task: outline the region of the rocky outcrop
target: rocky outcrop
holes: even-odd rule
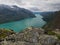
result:
[[[52,35],[48,35],[44,33],[46,32],[44,30],[40,28],[35,28],[31,27],[29,28],[28,28],[18,33],[8,36],[3,40],[5,41],[1,41],[0,44],[1,45],[60,45],[60,43],[57,37]]]
[[[5,37],[16,33],[12,30],[10,29],[1,28],[3,29],[0,29],[0,42],[4,40]]]
[[[19,6],[14,5],[10,6],[8,5],[0,4],[0,23],[8,22],[13,21],[21,20],[22,19],[35,17],[35,15],[30,11],[26,9],[18,7]]]

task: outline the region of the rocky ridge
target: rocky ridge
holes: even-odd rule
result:
[[[18,33],[10,35],[10,36],[5,37],[5,39],[4,40],[0,42],[0,45],[60,45],[60,40],[56,37],[58,36],[53,35],[49,35],[44,32],[46,31],[40,28],[39,28],[30,27]]]

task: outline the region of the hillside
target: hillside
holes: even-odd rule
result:
[[[20,20],[26,18],[36,17],[35,16],[31,11],[30,11],[26,9],[18,7],[19,6],[14,5],[10,6],[8,5],[0,4],[0,23],[8,22],[13,21]]]
[[[60,11],[58,11],[54,13],[54,18],[50,20],[52,21],[47,22],[49,23],[47,24],[46,25],[44,28],[49,29],[49,30],[52,29],[59,29],[60,31]]]
[[[43,16],[43,20],[47,22],[51,21],[54,17],[54,13],[56,12],[42,12],[39,14]]]

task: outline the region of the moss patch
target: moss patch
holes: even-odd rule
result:
[[[2,38],[6,38],[4,37],[8,36],[12,34],[15,34],[15,32],[11,30],[7,29],[0,29],[0,39]]]

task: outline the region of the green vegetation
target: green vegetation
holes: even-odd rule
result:
[[[60,34],[58,34],[54,32],[51,30],[45,30],[46,32],[46,34],[50,35],[54,35],[53,36],[55,35],[60,41]]]
[[[60,35],[59,34],[55,35],[57,36],[60,41]]]
[[[49,35],[55,35],[55,32],[52,31],[52,29],[48,28],[49,29],[45,29],[45,33]]]
[[[49,30],[47,34],[50,35],[55,35],[55,32],[50,31]]]
[[[0,29],[0,40],[1,38],[5,38],[5,37],[15,33],[13,30],[5,29]]]

